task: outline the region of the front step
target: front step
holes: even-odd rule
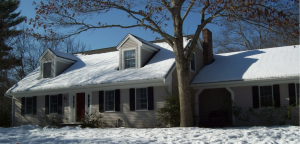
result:
[[[68,123],[66,124],[64,123],[56,125],[59,127],[66,127],[67,126],[72,127],[76,127],[80,125],[82,126],[80,127],[90,127],[90,124],[86,124],[76,123],[70,123],[72,124]]]

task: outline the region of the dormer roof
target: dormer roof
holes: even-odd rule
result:
[[[71,54],[62,52],[56,50],[50,49],[49,48],[40,56],[39,61],[48,53],[49,53],[58,57],[61,58],[75,62],[79,59],[75,56]]]
[[[143,39],[138,37],[131,34],[127,34],[117,46],[118,47],[116,47],[119,51],[121,47],[128,39],[131,39],[137,43],[138,43],[138,44],[140,47],[143,46],[143,48],[146,48],[153,51],[157,51],[161,48],[160,47],[147,41]]]

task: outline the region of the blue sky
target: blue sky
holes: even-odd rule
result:
[[[107,29],[101,29],[91,30],[80,34],[75,38],[82,42],[91,47],[91,49],[96,49],[110,47],[115,46],[129,33],[133,34],[144,39],[149,41],[153,40],[160,35],[147,30],[145,31],[144,29],[140,28],[123,29],[119,28],[109,28]],[[110,23],[130,22],[130,19],[126,17],[123,13],[116,11],[105,14],[105,15],[101,16],[93,17],[88,21],[94,23],[98,23],[100,19],[101,22],[106,21]],[[184,34],[193,34],[196,30],[197,26],[200,22],[200,13],[190,13],[186,19],[184,23]],[[21,0],[20,6],[18,10],[21,10],[21,15],[25,16],[29,19],[35,17],[35,12],[34,8],[36,7],[32,5],[34,0]],[[213,34],[217,32],[219,26],[211,24],[206,27],[211,30]],[[173,34],[172,29],[173,31],[173,26],[168,26],[164,29],[170,34]],[[57,31],[61,32],[65,32],[65,29],[58,29]],[[35,0],[37,4],[38,0]],[[32,26],[28,26],[29,28]]]

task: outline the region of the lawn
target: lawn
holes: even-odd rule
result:
[[[159,128],[147,129],[125,128],[115,128],[99,129],[75,127],[53,128],[43,128],[31,125],[9,128],[0,128],[0,143],[73,143],[300,143],[300,126],[284,126],[262,127],[239,127],[217,128],[199,128],[195,127],[185,128]]]

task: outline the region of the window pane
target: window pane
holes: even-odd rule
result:
[[[272,90],[272,86],[261,86],[260,89],[260,99],[261,107],[273,107],[273,103]]]
[[[124,57],[125,65],[125,69],[128,68],[133,68],[131,67],[135,68],[135,50],[132,50],[128,51],[124,51]]]
[[[147,110],[148,101],[147,94],[147,89],[145,88],[139,88],[141,89],[136,89],[136,106],[137,108],[135,109],[140,110]]]
[[[51,67],[52,63],[50,62],[48,63],[43,63],[43,78],[50,78],[51,76]]]
[[[26,114],[32,114],[33,110],[33,98],[31,97],[27,98],[26,99],[26,105],[25,103],[26,107],[25,110],[26,108]]]
[[[105,111],[112,111],[116,110],[114,109],[115,105],[115,102],[114,91],[105,91]]]
[[[58,99],[57,95],[51,95],[50,98],[50,113],[57,113],[58,111]]]
[[[192,59],[190,64],[192,72],[193,71],[195,71],[195,54],[193,53]]]

